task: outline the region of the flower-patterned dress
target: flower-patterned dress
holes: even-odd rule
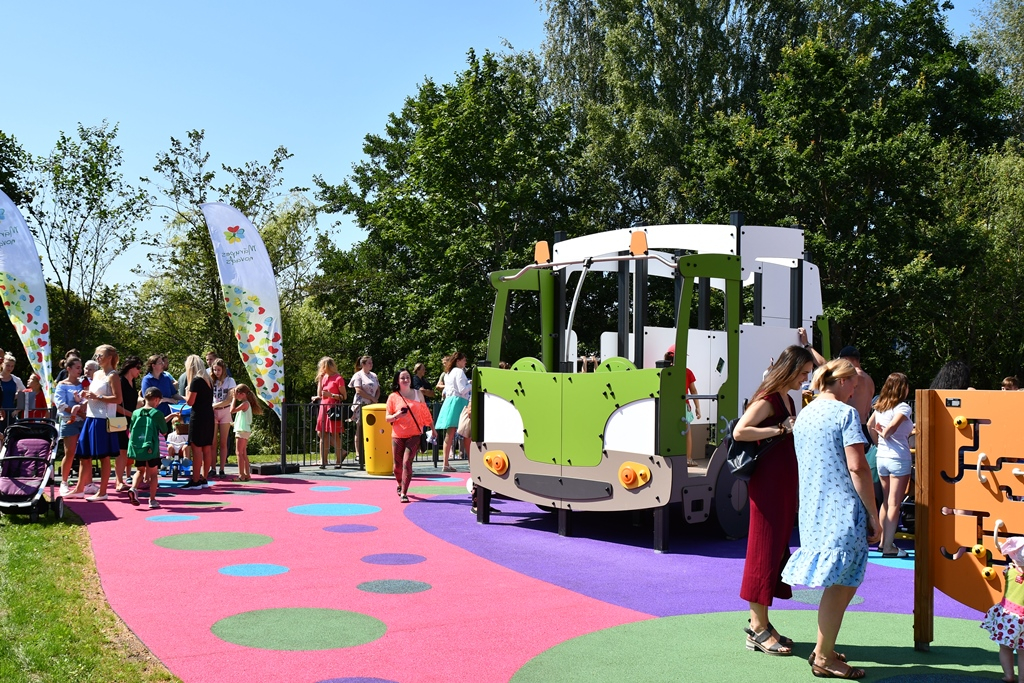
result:
[[[865,442],[857,411],[845,403],[818,398],[800,412],[793,431],[799,473],[800,493],[799,516],[800,547],[790,558],[782,574],[782,580],[789,584],[822,587],[837,585],[857,587],[863,581],[868,557],[867,526],[868,514],[854,486],[847,463],[844,447]]]
[[[1015,650],[1024,649],[1024,575],[1021,570],[1011,565],[1006,572],[1006,586],[1003,599],[998,603],[989,609],[981,624],[982,628],[988,631],[992,640],[999,644]]]

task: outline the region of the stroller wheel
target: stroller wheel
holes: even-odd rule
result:
[[[64,513],[64,501],[62,497],[60,497],[53,501],[50,505],[55,517],[59,520],[63,519]]]

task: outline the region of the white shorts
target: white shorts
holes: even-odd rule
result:
[[[912,462],[908,460],[903,460],[880,457],[876,459],[876,465],[879,477],[884,477],[889,476],[896,477],[909,476],[912,471]]]

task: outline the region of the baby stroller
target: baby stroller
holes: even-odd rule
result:
[[[6,430],[3,448],[0,452],[0,513],[28,513],[32,522],[37,522],[40,515],[52,510],[57,519],[63,519],[64,502],[62,497],[55,495],[55,482],[53,474],[59,436],[53,421],[48,419],[34,420],[24,420],[11,425]],[[44,490],[49,483],[49,502],[44,496]]]
[[[172,445],[170,441],[170,434],[164,443],[159,473],[163,476],[170,476],[173,481],[178,481],[180,477],[191,477],[192,471],[192,461],[181,453],[176,453],[170,457],[168,452]],[[173,428],[173,433],[178,436],[174,439],[181,444],[187,444],[189,429],[188,423],[190,418],[191,407],[185,404],[178,404],[171,407],[173,412],[181,414],[182,418]]]

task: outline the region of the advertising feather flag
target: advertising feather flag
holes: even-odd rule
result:
[[[0,190],[0,300],[24,347],[33,371],[40,376],[44,395],[49,406],[51,398],[51,353],[49,329],[49,316],[44,275],[33,236],[19,210],[4,192]]]
[[[257,230],[243,214],[232,206],[221,203],[201,204],[215,252],[225,305],[232,324],[241,357],[256,392],[280,417],[285,398],[281,317],[275,277],[266,248]]]

